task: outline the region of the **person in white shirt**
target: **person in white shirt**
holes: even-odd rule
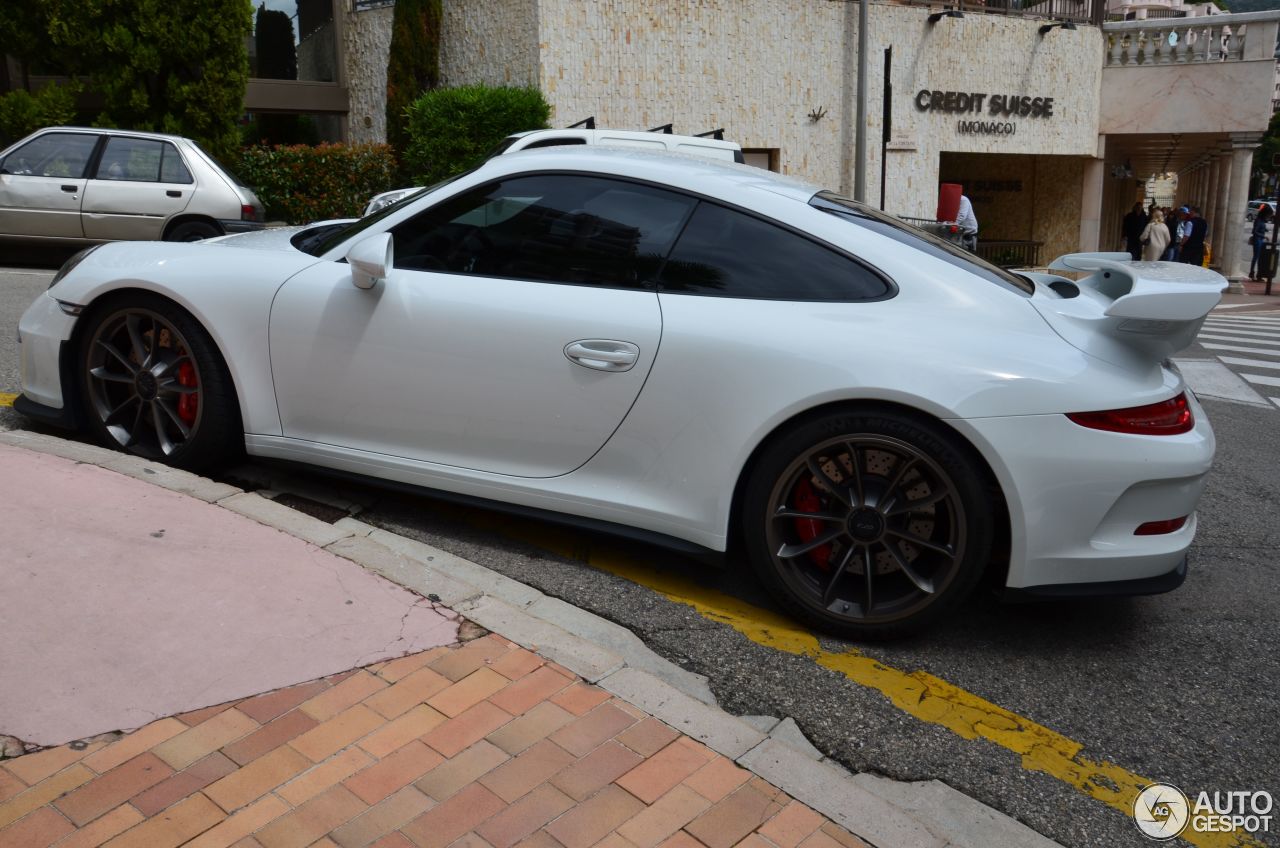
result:
[[[961,232],[962,238],[962,246],[969,251],[976,251],[978,222],[974,214],[970,200],[962,194],[960,199],[956,222]]]

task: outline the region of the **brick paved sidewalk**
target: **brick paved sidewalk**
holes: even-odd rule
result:
[[[308,846],[527,848],[758,846],[821,848],[866,844],[758,777],[640,710],[493,633],[460,646],[442,648],[155,722],[127,735],[79,742],[0,762],[0,844],[6,848],[167,848],[184,844],[197,848],[302,848]]]

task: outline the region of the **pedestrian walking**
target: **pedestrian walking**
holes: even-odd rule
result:
[[[1142,256],[1143,261],[1159,261],[1167,251],[1171,238],[1169,230],[1165,224],[1163,211],[1154,207],[1151,218],[1141,234]]]
[[[1195,206],[1182,207],[1187,210],[1187,219],[1185,223],[1186,235],[1182,238],[1180,248],[1180,261],[1186,264],[1203,265],[1204,261],[1205,241],[1208,229],[1208,222],[1200,214],[1199,208]]]
[[[1264,204],[1259,211],[1254,220],[1250,240],[1252,248],[1252,255],[1249,276],[1250,282],[1259,279],[1260,263],[1263,249],[1267,239],[1269,226],[1274,216],[1274,212],[1269,204]]]
[[[1181,209],[1170,208],[1165,215],[1165,223],[1170,235],[1169,245],[1163,257],[1164,261],[1178,261],[1182,224]]]
[[[1141,256],[1141,235],[1148,222],[1141,203],[1136,201],[1129,213],[1125,215],[1122,224],[1122,236],[1125,242],[1125,248],[1136,262]]]
[[[962,194],[960,198],[956,221],[961,233],[961,243],[963,247],[971,252],[976,252],[977,242],[978,222],[972,208],[971,200]]]

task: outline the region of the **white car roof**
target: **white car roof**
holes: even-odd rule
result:
[[[190,141],[187,137],[171,134],[113,128],[103,128],[72,126],[51,126],[53,127],[42,128],[41,132],[74,132],[124,136],[181,142]]]
[[[606,146],[558,146],[519,151],[490,159],[477,170],[477,176],[527,171],[541,166],[550,170],[565,169],[626,176],[679,186],[688,190],[718,196],[727,191],[740,190],[744,192],[765,191],[805,203],[823,187],[759,168],[695,155]]]
[[[531,130],[512,134],[509,138],[515,138],[524,141],[536,142],[544,138],[579,138],[592,145],[606,144],[610,141],[631,141],[645,145],[656,145],[661,144],[669,148],[687,146],[698,148],[717,149],[729,151],[740,151],[741,147],[738,143],[708,136],[696,136],[650,131],[621,130],[606,128],[593,129],[575,128],[553,129]]]

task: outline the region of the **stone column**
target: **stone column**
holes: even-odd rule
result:
[[[1209,179],[1202,209],[1203,213],[1208,219],[1211,225],[1217,220],[1217,207],[1221,193],[1221,164],[1221,156],[1214,154],[1210,160],[1209,169]],[[1220,227],[1212,227],[1209,240],[1214,258],[1212,264],[1216,266],[1220,255],[1221,246],[1219,242]]]
[[[1248,199],[1248,186],[1253,152],[1261,138],[1261,133],[1232,133],[1231,138],[1231,172],[1226,213],[1220,221],[1219,226],[1223,226],[1224,252],[1221,273],[1232,282],[1232,291],[1243,293],[1241,280],[1247,273],[1248,259],[1245,255],[1246,223],[1245,216]]]
[[[1099,136],[1097,148],[1097,158],[1085,160],[1083,171],[1079,237],[1079,252],[1093,252],[1102,249],[1101,229],[1103,216],[1104,191],[1106,179],[1105,136]]]
[[[1227,216],[1229,194],[1233,165],[1229,143],[1223,143],[1219,149],[1219,182],[1216,197],[1211,198],[1212,217],[1208,218],[1210,226],[1213,230],[1213,235],[1210,240],[1216,252],[1212,265],[1225,275],[1226,259],[1225,237],[1230,229],[1223,225]],[[1223,238],[1221,242],[1216,241],[1219,237],[1219,229]]]

